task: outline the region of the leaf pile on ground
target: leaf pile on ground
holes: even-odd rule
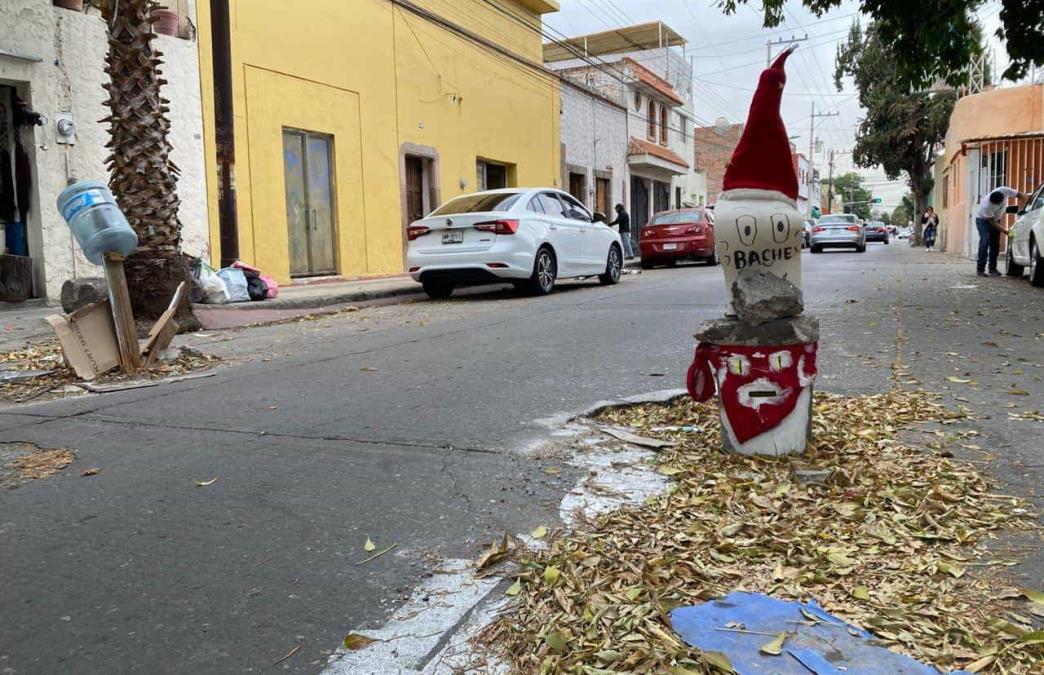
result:
[[[643,435],[676,441],[675,447],[658,452],[659,470],[676,481],[667,492],[647,500],[642,508],[627,508],[604,515],[587,527],[551,539],[548,548],[520,559],[516,610],[489,627],[483,638],[503,647],[520,672],[596,674],[617,672],[706,673],[730,670],[724,655],[689,648],[672,631],[668,614],[673,607],[700,603],[739,589],[795,600],[814,599],[831,612],[874,633],[888,647],[949,670],[958,667],[995,672],[1029,672],[1042,656],[1041,633],[1032,626],[1044,606],[1024,600],[1022,593],[971,569],[986,571],[1015,561],[982,558],[986,542],[999,527],[1029,526],[1036,521],[1017,498],[1000,495],[972,466],[907,444],[898,433],[918,422],[954,422],[966,414],[945,411],[930,394],[895,389],[887,394],[853,397],[816,394],[812,445],[803,457],[768,458],[726,454],[719,450],[720,427],[716,405],[683,400],[611,409],[602,413],[598,421],[629,428]],[[825,483],[802,483],[794,473],[799,470],[829,470]],[[702,428],[703,433],[657,433],[653,428],[679,426]]]
[[[71,393],[84,393],[77,388],[67,392],[62,390],[69,385],[76,385],[82,381],[66,363],[58,340],[48,340],[17,350],[0,353],[0,369],[7,371],[54,371],[25,379],[0,381],[0,402],[19,403],[31,400],[52,398]],[[158,379],[209,369],[216,364],[219,358],[193,349],[176,349],[178,353],[170,362],[160,363],[148,371],[144,371],[137,376]],[[97,383],[114,383],[132,379],[117,369],[103,374],[93,381]]]
[[[0,443],[0,486],[13,487],[25,481],[50,477],[66,467],[75,459],[75,453],[65,448],[40,448],[28,443]]]

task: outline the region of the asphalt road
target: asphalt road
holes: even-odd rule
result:
[[[645,272],[613,287],[573,282],[546,298],[522,297],[511,291],[482,292],[451,300],[375,308],[328,318],[191,338],[231,362],[214,377],[158,387],[0,410],[0,442],[21,441],[76,450],[77,460],[61,475],[0,492],[0,673],[48,673],[317,671],[348,629],[382,620],[430,568],[431,556],[474,557],[478,546],[504,531],[519,532],[554,518],[560,497],[577,479],[568,469],[550,476],[541,469],[557,461],[535,450],[548,441],[547,419],[584,409],[598,401],[683,386],[695,325],[724,311],[720,270],[693,266]],[[1044,292],[1012,279],[976,279],[971,262],[873,243],[865,254],[834,252],[803,257],[807,310],[823,321],[818,388],[848,394],[889,388],[896,349],[924,385],[990,415],[972,423],[998,457],[989,465],[1017,492],[1031,496],[1041,483],[1041,423],[1015,420],[1008,413],[1044,406]],[[366,536],[388,554],[360,566]],[[1040,551],[1018,574],[1041,576]],[[953,373],[981,384],[953,384],[945,378]],[[272,666],[297,643],[303,647],[293,658]],[[98,476],[80,477],[87,467],[99,468]]]

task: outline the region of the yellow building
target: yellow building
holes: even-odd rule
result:
[[[295,278],[334,275],[350,278],[402,273],[406,225],[456,194],[502,186],[558,185],[560,173],[558,81],[541,67],[541,14],[558,10],[556,0],[311,0],[289,3],[284,0],[197,0],[212,254],[214,265],[237,259],[253,264],[283,283]]]

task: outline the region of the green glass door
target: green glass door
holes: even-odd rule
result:
[[[301,277],[336,273],[334,184],[333,176],[332,140],[329,136],[303,131],[283,130],[286,205],[291,276]]]

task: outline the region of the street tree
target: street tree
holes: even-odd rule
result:
[[[872,210],[871,200],[873,196],[871,191],[862,185],[862,178],[857,172],[848,172],[834,177],[833,182],[833,193],[841,197],[844,213],[852,213],[863,219],[870,219]],[[828,186],[824,183],[822,190],[827,190]]]
[[[892,211],[891,220],[892,223],[900,226],[905,226],[910,222],[914,220],[914,215],[915,211],[911,195],[908,194],[903,196],[901,203]]]
[[[913,196],[913,211],[919,212],[926,208],[928,197],[934,184],[933,163],[937,151],[944,139],[956,98],[954,91],[908,93],[901,85],[898,74],[899,53],[884,39],[877,22],[869,24],[865,31],[857,20],[852,26],[847,40],[839,45],[835,73],[835,83],[840,92],[844,76],[852,77],[858,91],[860,104],[867,112],[857,131],[853,159],[857,166],[868,167],[880,165],[889,179],[895,180],[905,175]],[[915,242],[920,240],[919,220],[915,225]]]
[[[988,0],[860,0],[860,11],[874,21],[882,44],[896,54],[894,77],[904,91],[922,89],[941,79],[955,86],[963,83],[967,77],[967,67],[973,55],[981,55],[981,42],[978,38],[973,18],[977,10],[987,4]],[[1001,25],[995,33],[1005,44],[1010,62],[1002,76],[1015,81],[1025,76],[1032,65],[1044,65],[1044,42],[1042,22],[1044,15],[1044,0],[1004,0],[999,16]],[[763,25],[767,28],[776,27],[785,20],[786,0],[760,0],[764,14]],[[844,0],[802,0],[802,4],[818,17],[841,5]],[[735,12],[741,4],[755,4],[750,0],[718,0],[718,5],[728,14]]]
[[[125,265],[132,307],[138,319],[155,320],[165,310],[179,283],[189,279],[188,257],[181,251],[182,229],[178,215],[179,199],[176,190],[178,170],[170,158],[168,102],[161,94],[160,54],[154,47],[152,0],[105,0],[101,6],[108,29],[107,82],[109,116],[103,120],[110,128],[108,166],[110,174],[109,185],[118,203],[138,237],[139,245]],[[198,326],[186,296],[176,318],[183,329]]]
[[[886,225],[891,225],[891,217],[890,213],[886,211],[883,211],[877,214],[877,219]]]

